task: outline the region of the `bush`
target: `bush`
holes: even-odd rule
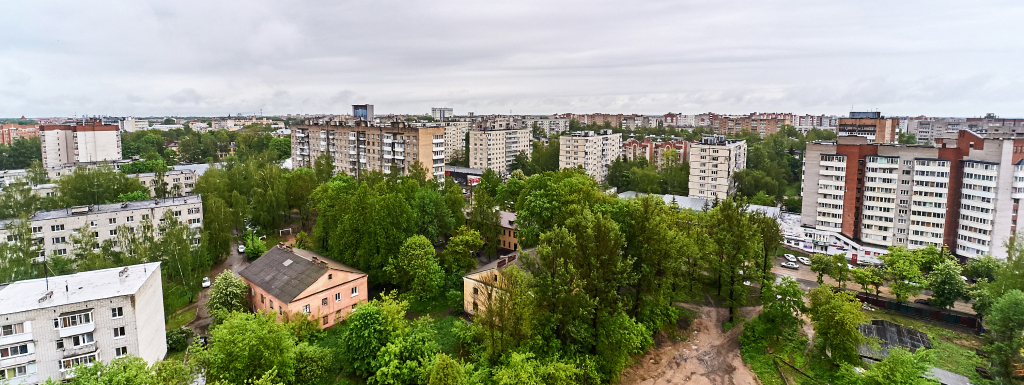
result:
[[[173,330],[168,330],[166,333],[167,346],[170,351],[181,351],[188,347],[189,339],[191,339],[194,335],[193,331],[187,327],[183,327]]]

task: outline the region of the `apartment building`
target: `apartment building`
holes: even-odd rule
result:
[[[565,168],[582,167],[586,173],[599,183],[603,183],[608,171],[607,167],[620,155],[622,147],[621,142],[621,134],[614,133],[610,130],[601,130],[597,132],[591,131],[584,131],[574,132],[570,135],[560,136],[559,163],[559,169]]]
[[[716,199],[723,200],[735,192],[734,174],[746,168],[747,146],[746,141],[727,139],[722,135],[704,135],[699,143],[694,143],[689,152],[689,196],[708,199]]]
[[[0,142],[7,145],[11,144],[14,140],[19,138],[38,137],[39,135],[39,125],[23,125],[12,123],[7,123],[5,124],[0,124]]]
[[[437,107],[431,109],[431,114],[434,120],[440,122],[446,121],[454,116],[453,109],[451,108],[435,108]]]
[[[666,162],[666,154],[670,149],[674,149],[677,155],[674,161],[678,164],[689,160],[689,152],[691,143],[683,140],[663,141],[646,138],[640,141],[632,138],[622,142],[621,149],[621,157],[628,160],[634,160],[640,158],[647,159],[648,163],[654,165],[659,169],[665,166]]]
[[[623,130],[634,130],[638,128],[657,128],[665,125],[663,116],[628,115],[623,117],[620,126]]]
[[[936,139],[936,146],[871,143],[864,137],[839,137],[836,142],[809,142],[804,162],[801,225],[817,229],[833,231],[875,247],[904,246],[912,250],[933,245],[945,246],[962,258],[971,258],[986,254],[1005,259],[1004,241],[1017,231],[1016,210],[1020,199],[1024,195],[1024,176],[1024,139],[991,137],[987,138],[968,130],[960,130],[955,137]]]
[[[522,117],[524,118],[515,119],[515,123],[517,127],[525,129],[530,129],[532,133],[532,127],[536,125],[541,128],[546,135],[552,136],[569,131],[570,127],[569,126],[570,119],[556,118]]]
[[[59,383],[71,377],[71,368],[96,362],[106,362],[128,355],[140,357],[150,364],[163,359],[167,352],[164,317],[160,263],[156,262],[125,267],[97,270],[61,276],[20,281],[0,285],[0,354],[0,380],[12,385],[45,383],[49,378]]]
[[[106,125],[97,120],[92,120],[60,125],[40,125],[43,163],[47,167],[53,167],[68,163],[83,162],[92,162],[108,160],[118,160],[122,158],[119,127],[115,125]]]
[[[370,122],[374,122],[374,106],[369,104],[363,104],[361,105],[352,105],[352,111],[353,109],[352,117],[357,120],[360,120]]]
[[[368,301],[368,274],[314,252],[282,245],[276,245],[251,264],[242,269],[239,274],[249,287],[250,310],[276,313],[279,319],[294,315],[302,315],[316,320],[322,330],[338,324],[354,311],[358,303]]]
[[[164,173],[162,179],[165,185],[169,195],[178,196],[190,195],[195,186],[196,181],[198,177],[195,171],[190,169],[182,169],[180,170],[171,170]],[[140,173],[127,175],[137,179],[150,189],[150,196],[155,196],[159,181],[157,173]]]
[[[495,119],[494,120],[479,122],[478,126],[469,130],[470,161],[469,166],[473,168],[485,169],[489,168],[501,175],[509,174],[509,168],[516,154],[523,153],[529,158],[531,151],[531,129],[517,126],[511,119]]]
[[[447,121],[442,123],[444,130],[444,143],[445,149],[444,154],[445,156],[444,161],[447,163],[452,161],[452,157],[456,154],[460,154],[465,151],[466,139],[466,135],[471,127],[471,123],[467,121]],[[464,156],[468,156],[468,154],[461,154]]]
[[[86,227],[100,243],[107,240],[117,241],[118,232],[126,229],[131,233],[142,221],[151,220],[156,224],[162,217],[166,211],[171,211],[180,222],[188,224],[194,231],[193,243],[198,244],[203,217],[201,196],[196,195],[89,206],[81,206],[36,212],[29,217],[29,225],[34,244],[38,246],[40,255],[69,255],[74,246],[71,242],[72,236],[79,229]],[[15,236],[7,226],[18,219],[0,220],[0,240],[5,239],[9,242],[13,241]]]
[[[880,112],[851,112],[849,118],[840,118],[837,128],[837,136],[859,136],[866,137],[869,142],[886,143],[894,143],[898,142],[899,130],[898,132],[899,119],[883,117]]]
[[[733,115],[731,116],[717,115],[711,118],[711,126],[715,134],[724,135],[734,135],[744,130],[756,132],[762,137],[775,133],[784,125],[792,125],[792,114],[770,113],[752,113],[748,115]]]
[[[695,121],[695,115],[689,115],[677,113],[667,113],[662,116],[663,125],[670,126],[678,128],[690,128],[696,126]]]
[[[388,125],[378,125],[362,120],[355,121],[350,125],[346,121],[328,118],[307,120],[306,124],[293,127],[291,138],[294,167],[303,167],[312,168],[316,158],[325,153],[332,157],[336,174],[341,171],[356,177],[363,171],[380,171],[386,174],[395,173],[407,175],[412,165],[418,161],[434,178],[443,179],[445,152],[445,128],[440,126],[416,127],[404,122],[392,122]]]
[[[823,115],[806,115],[798,116],[794,115],[791,119],[791,124],[796,127],[799,132],[805,133],[815,128],[835,132],[838,126],[838,122],[839,118],[833,115],[829,116]]]

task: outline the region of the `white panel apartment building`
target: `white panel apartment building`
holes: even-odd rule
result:
[[[496,119],[488,122],[484,122],[479,126],[469,130],[470,146],[470,168],[485,169],[489,168],[501,175],[509,174],[509,168],[516,154],[523,152],[529,157],[531,148],[531,132],[529,128],[521,128],[507,119]]]
[[[547,135],[552,136],[559,134],[563,132],[569,131],[569,119],[547,118],[522,118],[520,119],[516,119],[516,125],[521,128],[532,130],[533,125],[535,124],[541,128]]]
[[[609,165],[621,155],[621,134],[614,133],[610,130],[602,130],[598,132],[590,131],[579,131],[566,136],[560,136],[559,169],[565,168],[582,167],[586,173],[599,183],[603,183],[607,175]]]
[[[71,236],[80,228],[87,225],[100,243],[106,240],[117,240],[118,232],[126,228],[131,231],[145,220],[151,220],[155,227],[166,211],[171,211],[180,222],[189,224],[194,231],[194,243],[198,243],[203,216],[202,201],[200,194],[187,196],[90,206],[82,206],[35,212],[28,220],[34,243],[39,246],[41,255],[69,255],[74,246],[71,242]],[[14,236],[7,228],[8,223],[17,219],[0,221],[0,240],[12,241]]]
[[[7,380],[12,385],[39,384],[51,379],[59,382],[70,377],[72,367],[98,361],[105,362],[127,355],[139,356],[150,364],[163,359],[167,352],[160,268],[160,262],[91,271],[69,275],[20,281],[0,285],[0,349],[7,353],[0,358],[0,381]]]
[[[120,160],[122,156],[119,127],[115,125],[104,125],[96,121],[65,125],[44,125],[40,126],[43,162],[45,167],[56,167],[67,163],[84,162],[92,162],[108,160]]]
[[[449,121],[443,123],[444,130],[445,162],[451,162],[453,156],[464,151],[466,142],[466,134],[469,130],[471,123],[467,121]]]
[[[700,142],[692,145],[690,150],[689,161],[690,166],[688,187],[690,196],[699,198],[724,200],[735,192],[734,174],[746,168],[747,146],[744,140],[734,140],[728,139],[723,135],[705,135]]]
[[[837,142],[809,142],[804,162],[801,225],[840,233],[874,247],[902,246],[912,249],[944,245],[961,258],[973,258],[986,254],[1001,258],[1006,258],[1003,242],[1017,232],[1016,210],[1024,191],[1024,139],[983,138],[969,131],[960,131],[955,138],[939,138],[936,146],[910,146],[891,144],[868,144],[864,137],[839,137]]]

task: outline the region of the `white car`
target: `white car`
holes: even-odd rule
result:
[[[237,249],[239,253],[244,253],[246,249],[244,245],[243,244],[239,244]]]
[[[209,278],[210,277],[204,277],[201,285],[204,288],[208,288],[211,286],[211,282]]]
[[[784,262],[780,264],[782,267],[791,269],[798,270],[800,266],[793,262]]]
[[[787,261],[792,262],[796,262],[797,260],[795,256],[787,253],[788,254],[784,254],[784,257]]]
[[[811,261],[809,258],[805,257],[799,257],[797,258],[799,262],[805,265],[811,265]]]

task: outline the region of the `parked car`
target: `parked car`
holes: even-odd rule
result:
[[[787,261],[792,262],[796,262],[797,260],[795,256],[787,253],[788,254],[784,254],[784,257]]]
[[[240,254],[245,252],[246,249],[244,245],[243,244],[239,244],[237,249]]]
[[[857,264],[861,266],[871,266],[874,265],[870,262],[866,260],[858,260]]]
[[[928,306],[930,304],[929,300],[925,299],[915,299],[914,302],[915,303]]]
[[[800,266],[793,262],[784,262],[780,264],[782,267],[791,269],[798,270]]]
[[[202,288],[209,288],[211,285],[211,281],[209,277],[204,277],[201,284]]]
[[[858,267],[855,266],[850,264],[847,264],[847,266],[849,270],[852,270]]]
[[[805,265],[811,265],[811,261],[809,258],[805,257],[799,257],[797,258],[799,262]]]

